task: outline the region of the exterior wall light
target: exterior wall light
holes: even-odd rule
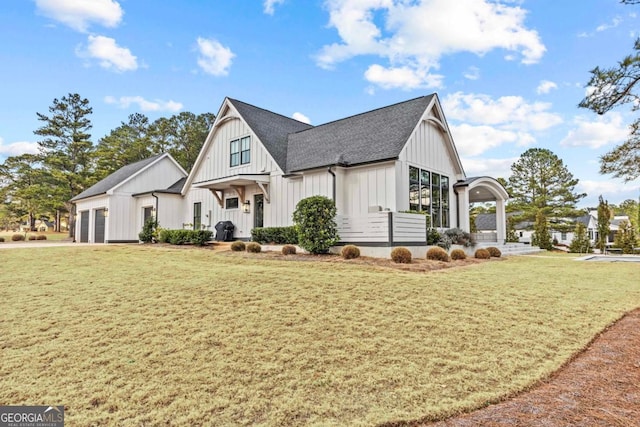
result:
[[[242,207],[242,212],[246,213],[250,213],[250,202],[251,201],[247,200],[243,202]]]

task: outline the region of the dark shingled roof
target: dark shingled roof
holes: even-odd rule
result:
[[[124,166],[105,178],[79,194],[70,200],[72,202],[103,194],[120,184],[133,175],[152,163],[165,154],[160,154],[143,160]]]
[[[287,152],[287,135],[312,128],[313,126],[254,106],[234,99],[228,98],[231,103],[256,135],[281,169],[286,172]]]
[[[315,127],[289,136],[286,170],[292,172],[338,164],[347,165],[354,165],[397,158],[435,94],[422,97],[385,107]]]
[[[584,224],[586,226],[588,226],[590,221],[591,215],[587,214],[580,217],[576,218],[576,222]]]
[[[161,190],[162,192],[167,193],[171,193],[180,194],[183,186],[186,181],[187,177],[183,177],[177,181],[165,190]]]

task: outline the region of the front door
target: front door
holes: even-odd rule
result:
[[[254,194],[254,228],[263,227],[264,223],[264,198],[263,194]]]
[[[106,213],[105,209],[99,209],[95,211],[94,235],[94,243],[104,243],[105,237],[105,226],[106,220],[105,222]]]

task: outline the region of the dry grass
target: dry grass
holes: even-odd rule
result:
[[[398,420],[439,418],[491,402],[528,387],[548,375],[588,343],[597,332],[640,303],[640,268],[630,263],[581,263],[562,257],[516,257],[430,273],[371,268],[367,264],[273,260],[259,254],[249,257],[215,253],[208,249],[192,250],[137,246],[98,246],[70,248],[17,249],[1,253],[5,274],[0,275],[0,402],[11,404],[65,404],[69,425],[371,425]],[[37,258],[37,268],[24,268]]]

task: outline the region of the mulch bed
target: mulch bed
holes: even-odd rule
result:
[[[548,379],[532,389],[505,401],[473,412],[443,421],[432,423],[406,423],[407,426],[439,427],[508,426],[640,426],[640,309],[636,309],[608,328],[595,338],[585,350]]]

